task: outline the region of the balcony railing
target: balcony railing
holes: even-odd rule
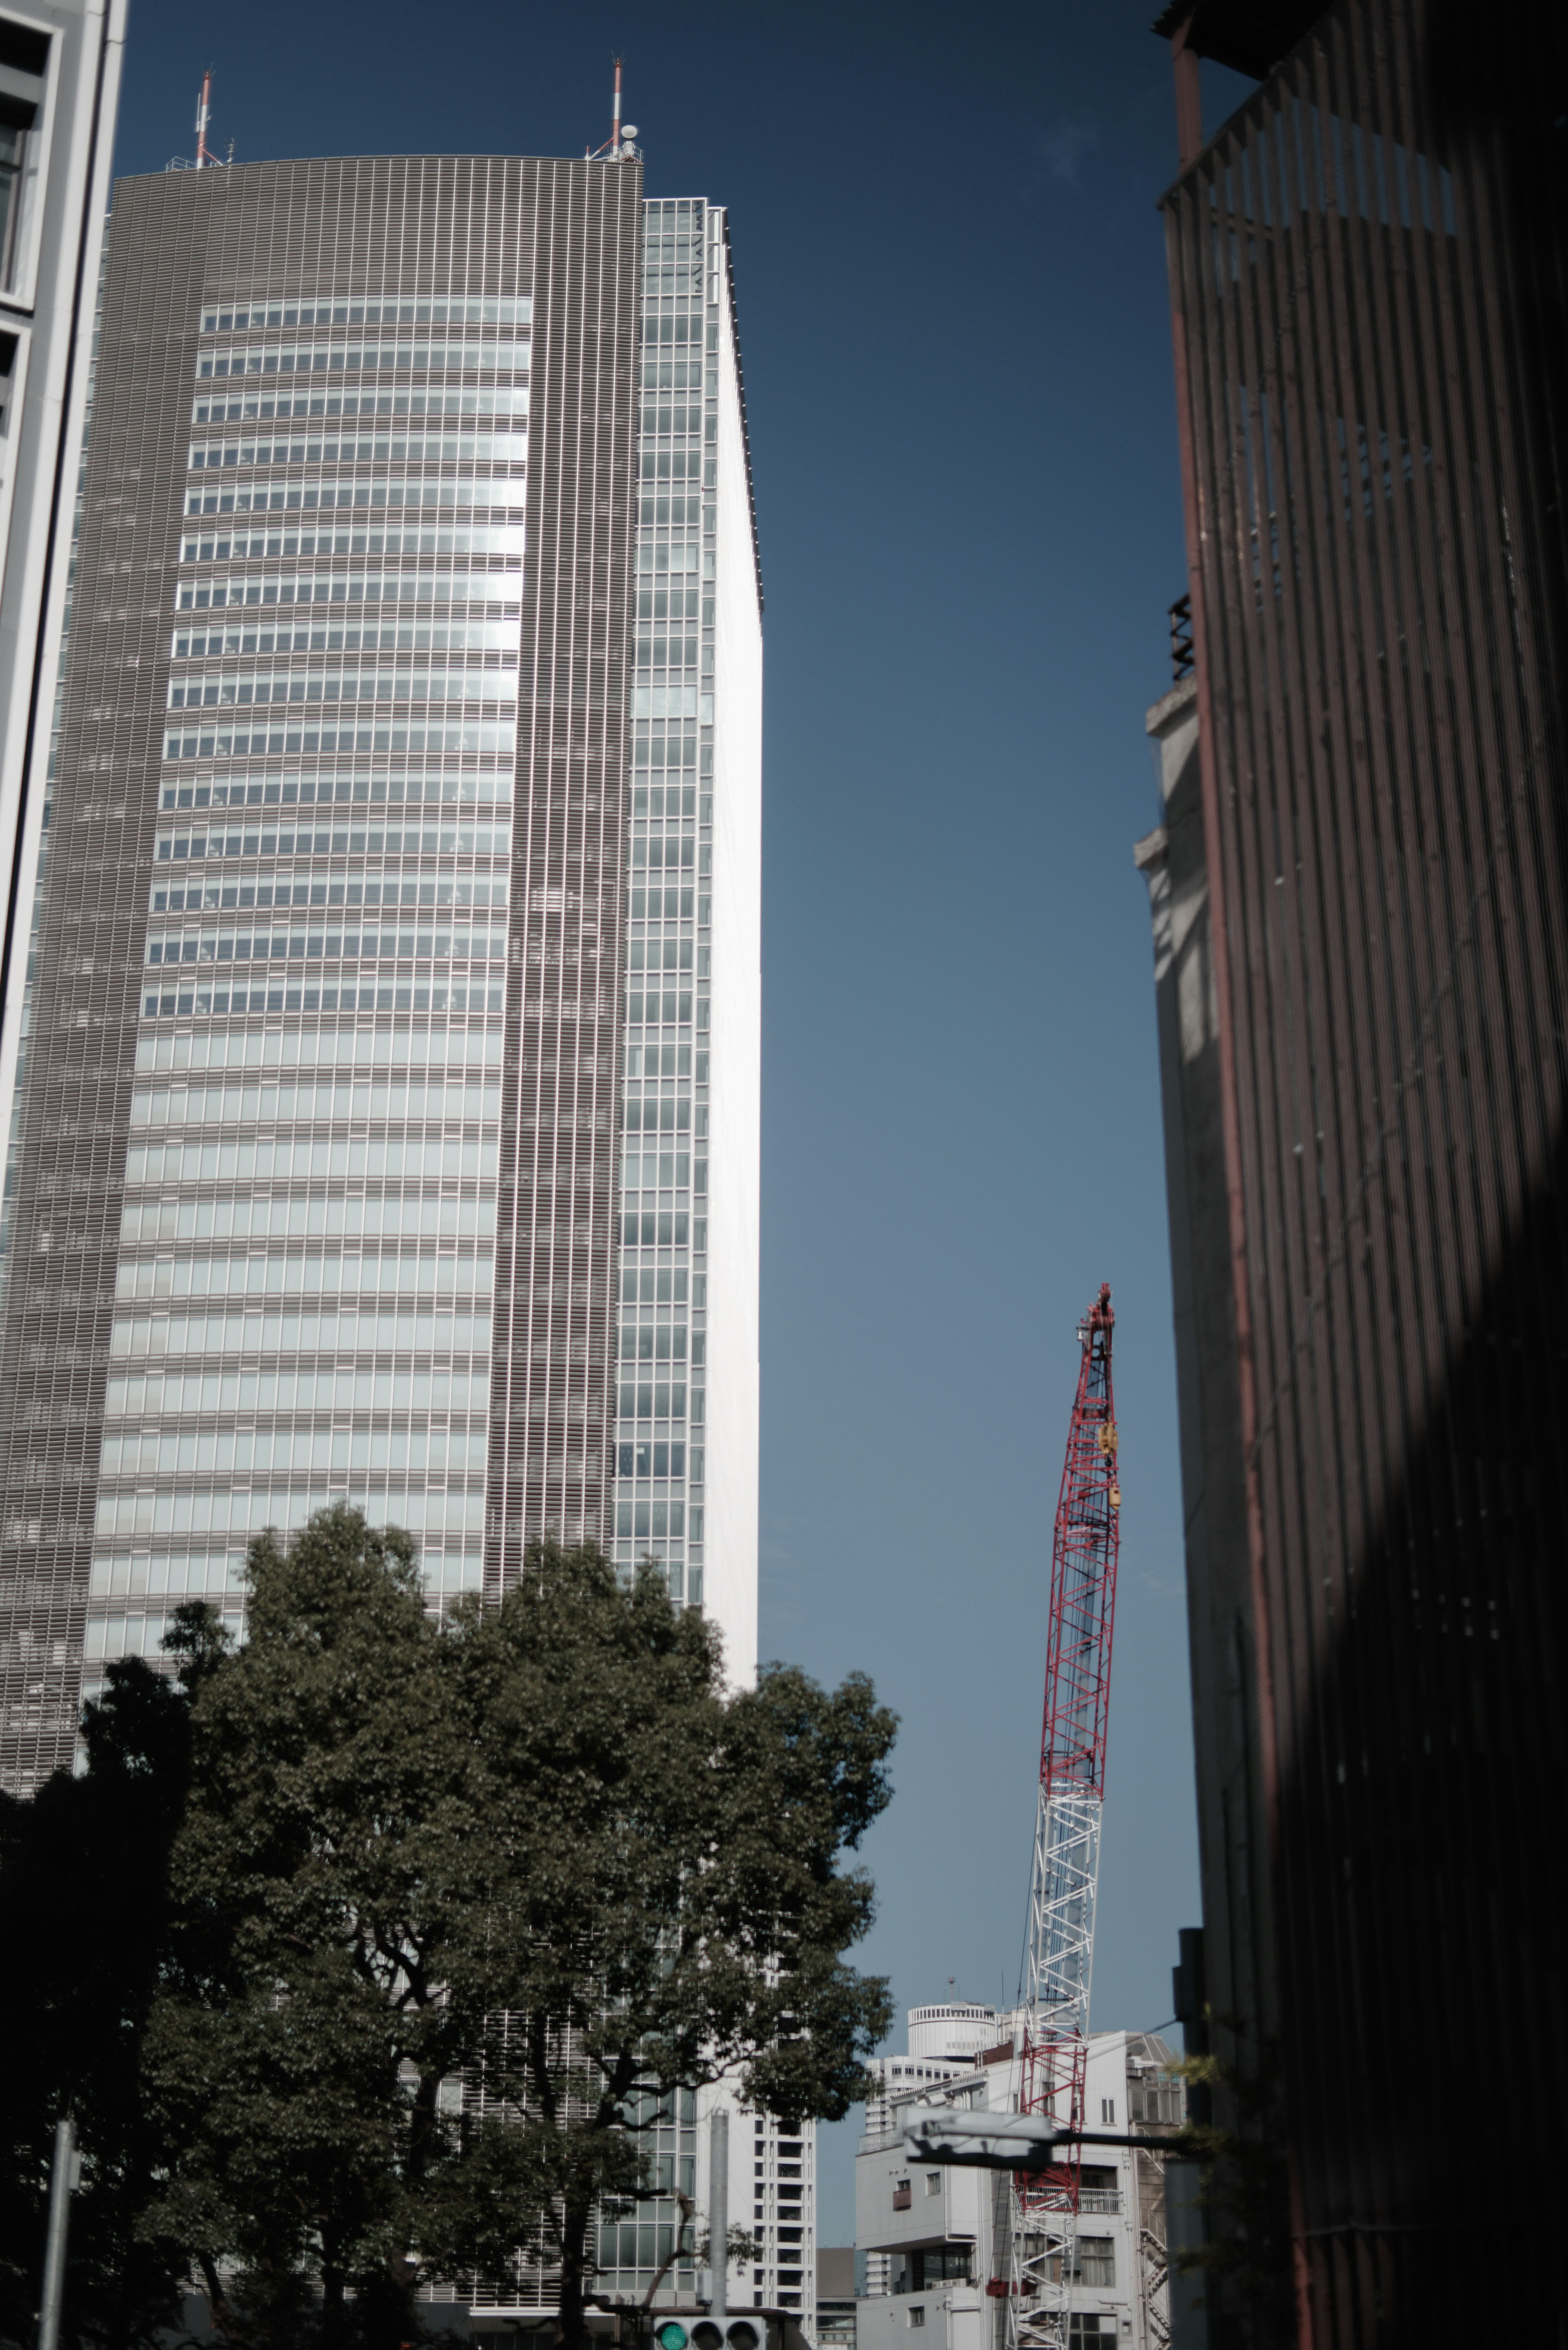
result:
[[[1079,2210],[1081,2214],[1095,2216],[1117,2216],[1122,2212],[1123,2199],[1119,2191],[1113,2190],[1093,2189],[1081,2191]]]

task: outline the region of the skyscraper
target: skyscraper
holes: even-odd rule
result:
[[[1440,2339],[1479,2248],[1506,2251],[1508,2323],[1546,2335],[1561,2325],[1561,2225],[1544,2203],[1521,2215],[1512,2181],[1548,2171],[1563,2099],[1561,1947],[1542,1860],[1563,1837],[1563,1748],[1568,1067],[1561,1011],[1568,938],[1568,547],[1562,488],[1568,397],[1562,97],[1568,47],[1560,13],[1501,12],[1472,39],[1429,0],[1340,0],[1332,7],[1179,0],[1159,21],[1175,47],[1181,169],[1164,199],[1187,534],[1190,671],[1154,710],[1167,820],[1138,850],[1154,895],[1172,1230],[1204,1903],[1203,1946],[1184,1951],[1183,2011],[1213,2034],[1215,2119],[1241,2149],[1203,2205],[1220,2256],[1201,2280],[1214,2343],[1401,2343]],[[1510,2158],[1461,2169],[1448,2100],[1460,2075],[1470,2110],[1508,2122]],[[1208,137],[1198,103],[1200,57],[1253,77],[1253,94]]]
[[[18,1787],[70,1758],[79,1690],[115,1654],[156,1650],[170,1609],[198,1594],[238,1617],[244,1544],[340,1493],[420,1535],[431,1594],[505,1587],[529,1538],[547,1529],[662,1559],[677,1595],[716,1613],[740,1677],[754,1663],[760,598],[723,214],[698,201],[647,209],[639,162],[417,156],[253,165],[121,182],[109,235],[45,886],[41,889],[0,1376],[0,1579],[11,1596],[0,1758]]]
[[[124,36],[125,0],[16,0],[0,19],[0,1135],[10,1131],[37,872],[42,846],[62,624],[68,602],[72,513],[90,361],[88,331],[98,281]],[[0,1208],[0,1261],[8,1237],[8,1202]]]

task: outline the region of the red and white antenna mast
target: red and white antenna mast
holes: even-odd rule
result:
[[[210,120],[210,98],[213,71],[210,67],[204,70],[197,109],[195,127],[196,132],[196,149],[194,166],[198,170],[215,166],[217,160],[209,150],[207,143],[207,132]]]
[[[585,151],[585,161],[605,159],[612,161],[635,160],[637,151],[633,143],[638,136],[636,126],[628,124],[622,130],[622,78],[624,57],[618,56],[612,59],[614,69],[614,85],[612,107],[612,128],[609,140],[597,149]]]
[[[1020,2109],[1047,2115],[1061,2130],[1084,2128],[1090,1994],[1119,1534],[1120,1494],[1111,1362],[1114,1317],[1108,1284],[1078,1327],[1082,1356],[1054,1528],[1040,1776],[1030,1904]],[[1012,2350],[1067,2350],[1081,2164],[1075,2143],[1045,2172],[1015,2175],[1008,2307]]]

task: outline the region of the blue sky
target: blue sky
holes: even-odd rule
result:
[[[133,0],[116,168],[148,172],[189,153],[201,67],[215,67],[213,146],[241,160],[381,150],[577,152],[607,135],[612,51],[627,54],[627,113],[643,133],[649,193],[704,195],[731,208],[766,593],[763,1648],[831,1679],[864,1667],[903,1717],[893,1805],[867,1845],[880,1914],[864,1961],[890,1975],[897,2001],[1012,1997],[1018,1975],[1038,1745],[1051,1524],[1076,1363],[1074,1324],[1103,1279],[1116,1291],[1125,1524],[1094,2005],[1097,2025],[1152,2026],[1168,2017],[1177,1929],[1198,1915],[1168,1253],[1147,903],[1130,847],[1157,819],[1143,712],[1168,685],[1166,610],[1184,579],[1158,194],[1176,168],[1168,61],[1143,5],[838,6],[471,0],[462,11],[275,1],[264,11]],[[823,2133],[820,2241],[851,2239],[853,2122]],[[1213,71],[1205,109],[1217,121],[1246,87]]]

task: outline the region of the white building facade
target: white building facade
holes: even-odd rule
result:
[[[1008,2335],[1012,2234],[1011,2178],[1005,2172],[912,2162],[901,2141],[900,2106],[941,2102],[994,2111],[1017,2110],[1021,2082],[1016,2017],[992,2014],[991,2041],[966,2062],[932,2054],[917,2052],[911,2030],[909,2056],[877,2060],[884,2092],[868,2105],[867,2131],[857,2161],[857,2246],[867,2257],[867,2290],[857,2307],[857,2350],[912,2350],[908,2336],[919,2334],[919,2350],[1003,2350]],[[1116,2343],[1120,2350],[1163,2350],[1169,2338],[1162,2168],[1159,2158],[1132,2147],[1089,2147],[1084,2157],[1070,2335],[1074,2344]],[[1103,2032],[1090,2037],[1085,2126],[1117,2133],[1176,2127],[1183,2112],[1174,2052],[1156,2035]]]

